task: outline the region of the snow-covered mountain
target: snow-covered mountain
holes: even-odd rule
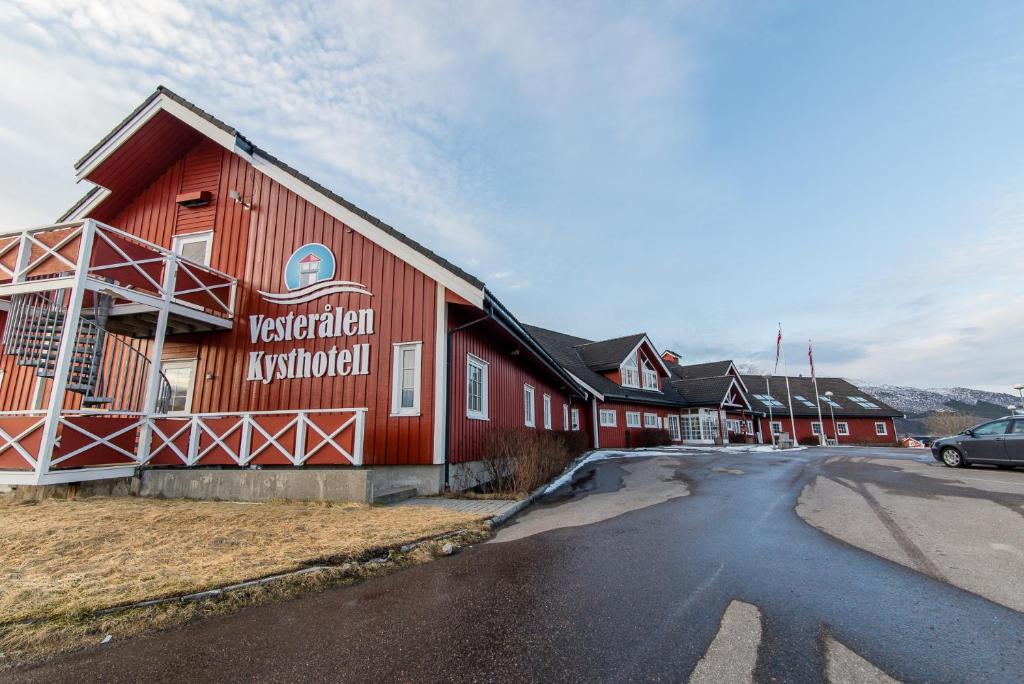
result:
[[[908,415],[921,415],[936,411],[945,411],[974,413],[982,417],[1005,415],[1007,411],[1006,407],[1011,404],[1019,405],[1020,399],[1012,394],[993,392],[962,387],[921,389],[913,387],[890,385],[875,385],[850,380],[854,384]]]

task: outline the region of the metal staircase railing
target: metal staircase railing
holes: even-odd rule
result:
[[[78,320],[67,379],[66,390],[83,395],[82,407],[122,411],[143,411],[150,361],[142,350],[145,340],[132,340],[126,343],[125,338],[107,331],[105,327],[111,299],[106,295],[97,295],[91,317],[84,315]],[[53,379],[66,314],[61,302],[63,291],[57,291],[52,298],[42,293],[26,293],[13,295],[2,339],[5,352],[16,357],[18,365],[36,368],[36,376]],[[171,385],[161,371],[156,411],[161,414],[167,410],[171,396]]]

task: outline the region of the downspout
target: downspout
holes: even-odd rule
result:
[[[452,398],[453,394],[451,385],[453,357],[452,341],[455,333],[466,329],[491,318],[492,314],[488,312],[484,316],[447,331],[446,338],[446,399],[444,433],[444,490],[449,491],[450,473],[450,443]]]

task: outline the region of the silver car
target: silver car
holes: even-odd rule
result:
[[[1024,416],[1010,416],[980,424],[956,435],[935,440],[931,446],[932,456],[949,467],[965,467],[975,463],[990,464],[1005,468],[1024,467]]]

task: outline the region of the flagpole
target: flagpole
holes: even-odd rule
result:
[[[786,379],[787,397],[791,421],[793,445],[798,446],[799,444],[792,401],[792,396],[790,388],[790,383],[784,348],[781,338],[781,324],[780,322],[779,345],[780,353],[782,358],[784,373]]]
[[[822,447],[827,445],[827,441],[825,434],[823,419],[820,404],[820,396],[817,384],[813,361],[812,346],[810,338],[809,340],[808,354],[812,379],[815,395],[821,433],[819,436],[819,443]],[[838,434],[837,441],[838,443]]]

